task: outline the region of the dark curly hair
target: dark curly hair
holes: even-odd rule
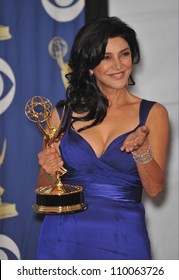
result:
[[[93,120],[92,124],[79,130],[80,131],[101,123],[106,116],[108,104],[108,100],[98,87],[94,75],[90,75],[89,69],[94,69],[101,61],[104,57],[107,44],[109,38],[120,37],[126,40],[130,48],[132,57],[132,63],[137,64],[140,59],[139,45],[137,40],[135,31],[123,21],[116,17],[104,17],[96,20],[89,24],[84,25],[80,30],[76,36],[71,51],[69,61],[69,65],[71,69],[71,73],[67,74],[66,76],[69,81],[69,85],[66,92],[66,101],[71,107],[73,111],[80,114],[87,113],[84,117],[74,117],[72,123],[77,120],[84,121]],[[134,85],[135,83],[131,75],[130,76],[129,81],[130,85]]]

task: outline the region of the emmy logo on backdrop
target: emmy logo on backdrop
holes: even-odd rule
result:
[[[53,37],[49,43],[48,49],[50,54],[52,58],[56,60],[59,67],[61,71],[61,76],[63,83],[65,87],[65,89],[68,85],[68,81],[65,76],[72,70],[70,68],[67,61],[66,63],[64,60],[64,58],[68,51],[68,47],[67,43],[63,38],[59,37]]]
[[[13,204],[9,203],[3,203],[1,198],[4,192],[4,190],[0,185],[0,219],[3,219],[11,217],[17,216],[18,214],[16,210],[16,206],[13,202]]]
[[[0,41],[3,40],[7,40],[12,38],[12,35],[10,33],[9,26],[6,26],[0,25]]]
[[[3,203],[2,198],[1,198],[5,190],[0,184],[0,219],[3,219],[16,216],[18,215],[18,212],[16,210],[16,204],[12,203]],[[12,35],[11,35],[9,26],[0,25],[0,41],[8,40],[12,38]],[[0,154],[0,168],[3,163],[5,158],[7,144],[7,140],[5,139],[4,139],[2,151]],[[5,73],[6,75],[10,73],[8,72],[10,71],[12,75],[10,75],[11,77],[14,76],[12,72],[9,69],[11,68],[9,66],[4,60],[0,59],[1,68],[0,71],[6,69],[7,72]],[[3,98],[0,103],[0,114],[4,112],[7,108],[5,105],[5,103],[4,101],[3,103]],[[3,88],[4,88],[3,84],[3,80],[1,81],[0,82],[0,96],[3,96]],[[12,94],[12,89],[11,92]],[[5,100],[5,99],[7,96],[4,99]]]
[[[82,211],[87,209],[87,205],[84,201],[83,192],[83,187],[74,185],[66,184],[62,184],[61,177],[68,171],[63,167],[56,171],[56,181],[53,185],[45,186],[38,186],[36,189],[36,203],[33,207],[33,210],[38,213],[53,214],[64,214]],[[61,119],[61,122],[58,128],[51,127],[48,121],[51,115],[52,108],[52,104],[47,98],[39,96],[35,96],[26,103],[25,109],[25,113],[28,119],[34,122],[36,122],[41,132],[43,133],[46,147],[50,146],[54,142],[58,142],[64,134],[66,129],[69,122],[70,113],[70,109],[68,105],[64,106]],[[41,123],[45,123],[45,124],[48,129],[48,133],[47,131]]]

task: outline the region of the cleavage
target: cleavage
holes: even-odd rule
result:
[[[112,135],[105,140],[105,141],[101,139],[101,140],[97,140],[99,139],[96,137],[96,133],[95,132],[93,136],[90,132],[90,137],[87,136],[86,133],[79,133],[72,129],[73,132],[77,135],[84,141],[88,144],[93,151],[97,158],[101,158],[105,153],[110,146],[111,146],[113,142],[123,136],[124,136],[130,132],[134,130],[125,131],[124,133],[120,133],[112,136]],[[99,141],[102,143],[100,144],[99,145]],[[120,150],[120,147],[119,148]]]

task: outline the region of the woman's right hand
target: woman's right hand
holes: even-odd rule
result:
[[[52,146],[46,148],[40,152],[38,154],[38,159],[39,163],[43,170],[49,174],[53,177],[56,176],[56,171],[63,166],[64,163],[61,157],[61,155],[54,144],[50,145]]]

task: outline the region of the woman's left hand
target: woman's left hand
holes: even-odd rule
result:
[[[148,141],[146,141],[149,130],[147,126],[142,126],[138,128],[133,132],[129,134],[123,143],[123,144],[120,149],[122,150],[120,151],[132,152],[138,150],[142,145],[143,147],[144,142],[146,142]],[[146,143],[147,145],[148,147],[148,144]]]

